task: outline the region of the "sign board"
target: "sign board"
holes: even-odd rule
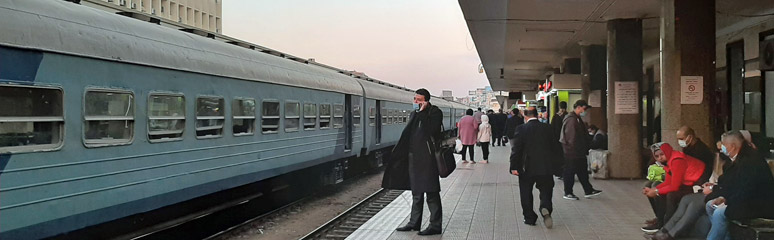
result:
[[[623,82],[621,81],[615,81],[615,114],[639,114],[638,93],[638,82],[628,81]]]
[[[681,76],[681,104],[701,104],[703,100],[703,76]]]

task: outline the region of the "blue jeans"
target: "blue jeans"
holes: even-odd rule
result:
[[[725,205],[721,207],[716,208],[712,206],[713,199],[706,203],[705,208],[710,219],[712,225],[709,233],[707,237],[708,240],[730,240],[730,235],[728,231],[728,223],[726,219],[725,213],[726,207]]]

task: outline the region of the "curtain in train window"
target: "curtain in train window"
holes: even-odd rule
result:
[[[255,111],[256,107],[254,99],[235,99],[232,104],[233,125],[232,128],[233,134],[236,136],[251,135],[255,132]]]
[[[64,124],[63,109],[63,93],[60,89],[39,88],[15,86],[0,86],[0,131],[0,153],[35,151],[56,149],[62,145]]]
[[[155,142],[179,140],[182,139],[185,127],[185,101],[184,96],[180,95],[154,94],[151,94],[149,99],[148,126],[148,137],[150,142]]]
[[[317,105],[313,103],[305,103],[304,106],[304,129],[307,130],[313,130],[316,128],[317,114]]]
[[[280,106],[278,101],[264,101],[262,107],[262,133],[277,133],[279,128],[280,112]]]
[[[133,140],[134,126],[134,98],[132,93],[127,91],[94,89],[96,90],[87,90],[84,100],[84,139],[86,147],[96,147],[114,145],[129,144]]]
[[[293,102],[289,101],[285,103],[285,131],[288,132],[298,131],[300,124],[300,104],[297,102]]]
[[[225,118],[224,111],[224,99],[221,97],[198,97],[196,107],[197,112],[196,119],[196,132],[197,138],[205,138],[218,137],[222,136],[223,127]]]

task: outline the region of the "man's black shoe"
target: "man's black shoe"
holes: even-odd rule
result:
[[[408,225],[402,227],[396,228],[396,231],[419,231],[420,228],[419,227],[415,227]]]
[[[524,222],[526,225],[535,226],[536,226],[536,222],[535,221],[529,222],[525,220]]]
[[[428,228],[426,229],[419,232],[418,231],[418,235],[435,235],[440,234],[443,232],[439,229],[434,229]]]

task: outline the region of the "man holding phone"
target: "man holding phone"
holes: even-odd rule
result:
[[[409,222],[405,226],[395,229],[399,231],[416,231],[420,230],[425,196],[427,196],[427,202],[430,213],[430,223],[428,227],[417,234],[422,235],[433,235],[442,233],[442,210],[440,193],[439,173],[436,161],[433,157],[437,147],[434,140],[440,138],[443,113],[439,108],[429,103],[431,95],[426,89],[418,89],[414,98],[413,105],[414,111],[411,112],[410,119],[402,133],[387,162],[383,178],[382,187],[386,189],[412,190],[413,199]]]

